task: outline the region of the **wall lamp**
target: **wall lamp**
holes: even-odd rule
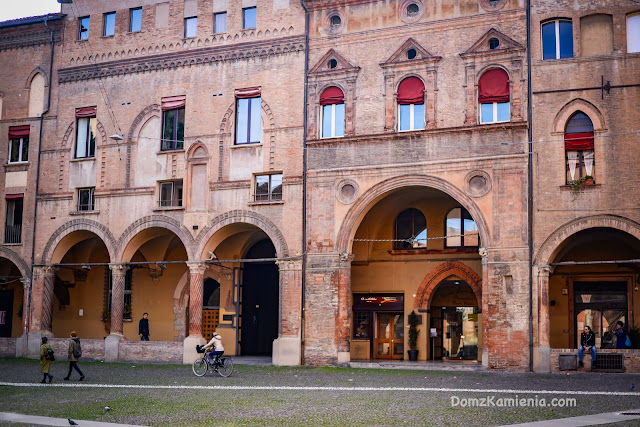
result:
[[[115,141],[120,141],[124,140],[124,135],[120,134],[115,134],[110,136],[109,135],[109,139],[111,139]]]

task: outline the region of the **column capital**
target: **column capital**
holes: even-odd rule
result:
[[[123,264],[109,264],[109,267],[113,276],[121,275],[124,276],[129,268],[129,267]]]
[[[23,285],[23,287],[26,291],[29,287],[31,282],[31,279],[28,277],[22,277],[20,280]]]
[[[553,273],[554,269],[554,266],[548,265],[539,265],[537,266],[538,272],[538,276],[548,276]]]
[[[355,257],[355,255],[351,253],[340,253],[339,256],[339,263],[341,267],[348,266],[350,267],[351,263]]]
[[[34,277],[36,277],[53,276],[57,270],[57,267],[53,265],[47,265],[43,266],[34,266],[33,269]]]
[[[289,259],[285,260],[276,260],[275,262],[278,267],[280,271],[301,271],[302,269],[302,259]]]
[[[205,271],[207,267],[207,263],[200,261],[190,261],[186,263],[190,271],[190,274],[204,274]]]

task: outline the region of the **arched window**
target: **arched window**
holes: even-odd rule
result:
[[[427,236],[426,219],[424,215],[420,210],[414,208],[410,208],[403,211],[396,217],[395,226],[395,241],[394,249],[399,250],[421,248],[427,248]],[[408,240],[406,241],[398,241],[400,240]]]
[[[401,82],[398,88],[397,103],[398,103],[399,131],[404,131],[421,130],[425,128],[424,92],[425,88],[423,81],[416,77],[408,77]]]
[[[475,222],[467,210],[463,208],[455,208],[450,210],[446,217],[446,247],[479,247],[479,236],[477,226]]]
[[[321,128],[321,138],[325,138],[340,137],[344,136],[345,122],[345,114],[344,93],[339,87],[332,86],[325,89],[320,96],[322,130]]]
[[[593,178],[595,171],[594,144],[594,130],[592,122],[585,113],[578,110],[570,119],[567,123],[565,131],[566,172],[566,179],[567,183],[585,178]]]
[[[509,79],[508,75],[503,69],[495,68],[487,71],[480,77],[478,85],[478,101],[480,105],[481,123],[492,123],[510,121],[510,98]]]
[[[33,78],[30,85],[29,98],[29,117],[37,117],[41,116],[44,110],[45,92],[45,80],[41,73],[37,73]]]
[[[569,58],[573,58],[573,37],[572,24],[571,20],[563,19],[555,19],[542,24],[541,30],[542,36],[542,60]]]

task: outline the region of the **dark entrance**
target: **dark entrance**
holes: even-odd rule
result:
[[[266,262],[251,262],[244,265],[242,293],[240,351],[242,355],[271,355],[273,341],[277,338],[278,330],[279,296],[279,269],[273,260]],[[275,248],[268,238],[255,244],[248,252],[244,258],[248,259],[276,258]]]
[[[575,319],[574,324],[575,348],[580,347],[580,335],[585,326],[590,326],[595,334],[597,348],[615,348],[614,333],[617,321],[621,321],[626,324],[628,308],[627,301],[627,282],[607,281],[587,282],[575,281],[574,286],[574,305]]]
[[[12,332],[13,298],[14,290],[0,290],[0,337],[11,337]]]

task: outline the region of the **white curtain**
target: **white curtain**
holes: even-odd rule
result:
[[[589,150],[591,151],[584,151],[584,161],[585,165],[586,175],[593,176],[593,173],[594,155],[595,154],[593,150]]]
[[[570,180],[575,180],[576,178],[576,169],[578,161],[579,156],[577,151],[567,151],[567,159],[569,170],[570,175],[569,173]]]

